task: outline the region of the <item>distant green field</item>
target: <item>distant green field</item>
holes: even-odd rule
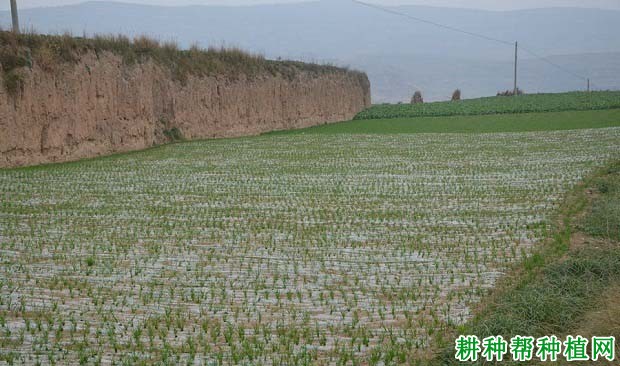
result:
[[[433,117],[386,119],[360,120],[318,126],[299,130],[275,132],[271,134],[338,134],[342,133],[353,134],[390,134],[413,133],[473,133],[547,131],[613,127],[620,126],[620,109],[613,110],[583,111],[493,115],[470,116]]]
[[[620,91],[607,91],[603,92],[578,92],[547,94],[531,94],[514,97],[493,97],[465,100],[457,102],[439,102],[420,104],[386,104],[376,105],[358,114],[354,119],[375,119],[417,117],[448,116],[459,115],[478,115],[516,113],[547,112],[555,112],[573,110],[596,110],[620,108]]]

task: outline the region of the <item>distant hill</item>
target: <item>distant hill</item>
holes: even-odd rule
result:
[[[92,2],[63,7],[28,9],[21,12],[22,24],[42,32],[105,33],[149,34],[164,39],[174,39],[185,47],[195,42],[203,46],[227,44],[262,53],[271,58],[281,57],[311,61],[327,61],[363,69],[368,72],[373,86],[374,102],[407,100],[416,87],[422,89],[428,100],[447,98],[455,87],[462,88],[465,98],[486,95],[511,87],[513,51],[510,47],[442,29],[355,4],[348,0],[325,0],[305,3],[240,7],[204,6],[162,7],[104,2]],[[501,12],[416,6],[401,6],[392,9],[419,17],[507,40],[515,40],[575,72],[591,75],[595,85],[606,88],[620,88],[620,11],[591,9],[559,8]],[[586,83],[539,61],[530,60],[523,54],[520,85],[527,91],[555,91],[584,88]],[[10,21],[9,12],[0,12],[0,24],[7,27]]]

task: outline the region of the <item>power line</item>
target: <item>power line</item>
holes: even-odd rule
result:
[[[588,77],[577,73],[562,66],[539,54],[535,52],[530,49],[523,47],[521,47],[522,50],[540,60],[564,72],[584,81],[587,81],[591,86],[597,86],[590,82]]]
[[[521,49],[538,59],[542,60],[550,65],[555,67],[578,78],[585,80],[583,81],[587,80],[587,77],[581,75],[567,69],[557,64],[545,57],[540,55],[533,51],[527,48],[523,47],[521,47]]]
[[[461,29],[443,24],[431,21],[413,16],[406,13],[401,12],[391,9],[357,0],[351,0],[352,2],[371,8],[395,15],[404,17],[420,22],[428,24],[449,30],[453,31],[458,32],[472,36],[506,45],[513,46],[515,43],[491,37],[481,34]]]
[[[350,0],[354,3],[390,14],[410,19],[415,21],[432,25],[441,28],[475,37],[505,45],[511,46],[517,46],[514,42],[507,41],[482,34],[469,31],[455,27],[443,24],[414,16],[388,8],[358,0]],[[538,59],[572,76],[585,81],[588,81],[588,85],[595,86],[588,77],[579,74],[566,68],[531,50],[521,45],[521,49]],[[515,58],[515,75],[516,73],[516,57]],[[515,57],[517,54],[515,51]]]

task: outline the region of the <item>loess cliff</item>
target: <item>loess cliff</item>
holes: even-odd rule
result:
[[[127,55],[106,49],[71,46],[70,61],[50,62],[49,51],[39,52],[24,48],[20,45],[3,45],[5,52],[8,47],[19,47],[22,64],[3,57],[1,74],[4,82],[0,90],[0,167],[12,167],[73,160],[146,148],[179,139],[199,139],[253,135],[274,130],[298,128],[350,119],[357,113],[370,105],[370,85],[365,74],[333,67],[261,60],[248,73],[222,68],[205,72],[190,69],[180,77],[178,68],[171,67],[176,62],[187,63],[193,55],[177,60],[146,56],[135,62],[127,62]],[[227,65],[220,55],[219,65]]]

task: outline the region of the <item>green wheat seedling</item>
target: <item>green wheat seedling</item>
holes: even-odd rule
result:
[[[471,306],[482,298],[511,264],[521,260],[548,235],[549,222],[564,193],[595,168],[619,156],[620,128],[530,133],[458,134],[395,134],[271,135],[262,137],[175,144],[143,152],[56,166],[0,171],[0,361],[31,364],[301,364],[379,364],[410,363],[426,354],[433,341],[449,328],[463,323],[471,317]]]

